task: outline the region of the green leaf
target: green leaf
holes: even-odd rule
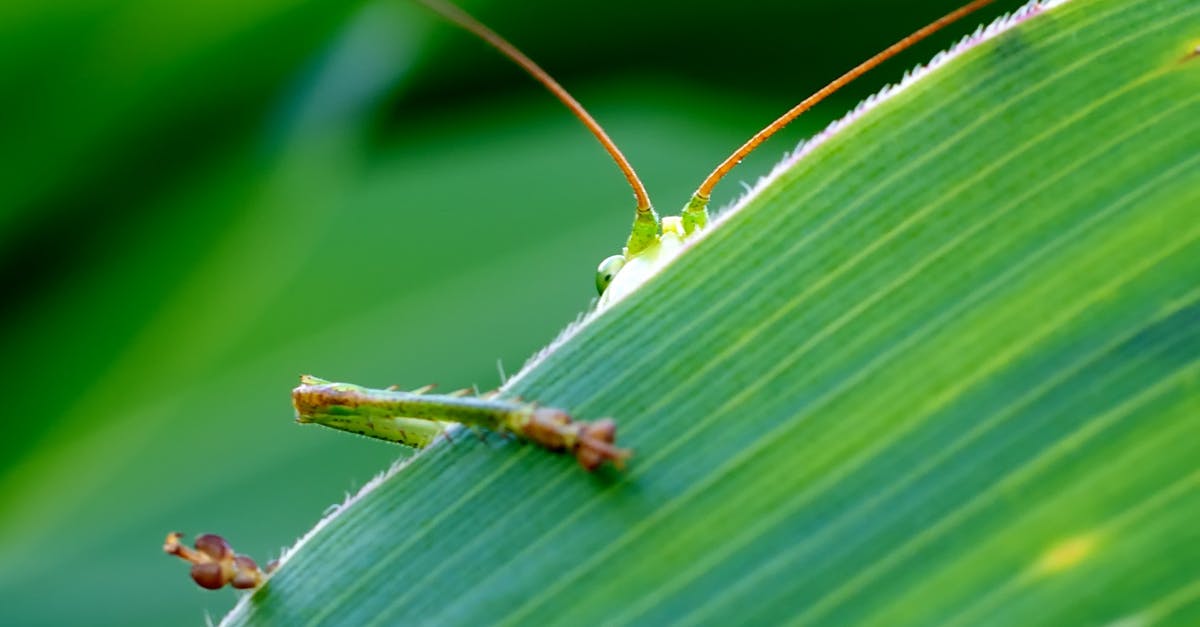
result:
[[[638,450],[628,471],[587,476],[570,459],[513,443],[465,438],[434,448],[389,473],[315,528],[266,585],[235,608],[229,623],[489,623],[704,622],[1080,624],[1127,620],[1192,623],[1200,619],[1195,522],[1200,516],[1200,306],[1200,153],[1200,60],[1188,56],[1200,41],[1200,7],[1189,0],[1074,0],[1027,16],[875,103],[775,175],[690,251],[633,296],[578,328],[505,389],[507,393],[570,409],[578,418],[616,417],[622,443]]]

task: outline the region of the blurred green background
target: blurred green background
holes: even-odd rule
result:
[[[217,532],[262,563],[313,525],[324,511],[405,452],[398,447],[292,423],[288,393],[301,372],[370,385],[497,386],[499,361],[510,374],[590,303],[595,263],[620,249],[632,212],[632,195],[600,148],[559,104],[497,54],[405,0],[362,2],[259,0],[165,3],[142,0],[17,0],[0,4],[0,275],[5,293],[0,341],[6,387],[0,455],[0,624],[198,624],[229,609],[235,596],[193,587],[185,565],[159,552],[166,531]],[[638,168],[660,210],[675,213],[708,170],[760,126],[845,69],[956,5],[957,1],[688,1],[463,2],[468,9],[535,58],[592,110]],[[965,26],[902,57],[812,113],[749,160],[717,191],[715,206],[726,204],[800,139],[972,28]]]

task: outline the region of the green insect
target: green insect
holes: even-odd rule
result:
[[[334,383],[306,376],[292,394],[298,420],[400,443],[417,449],[430,445],[454,422],[514,435],[552,451],[571,453],[589,472],[608,462],[620,466],[632,453],[614,446],[616,427],[611,419],[587,422],[573,420],[566,411],[520,401],[498,399],[494,395],[474,396],[462,391],[448,395],[428,394],[429,387],[410,392],[366,388],[348,383]],[[994,0],[975,0],[904,38],[853,69],[810,96],[750,138],[704,180],[678,216],[658,217],[644,186],[617,146],[583,107],[545,71],[503,38],[446,0],[419,0],[422,4],[481,39],[519,65],[563,102],[590,130],[614,160],[632,187],[636,202],[633,226],[621,253],[604,259],[597,268],[598,309],[605,309],[631,293],[675,258],[709,226],[708,203],[714,186],[755,148],[805,111],[862,74],[942,28],[988,4]]]
[[[621,467],[632,452],[615,446],[616,422],[607,418],[589,422],[573,419],[567,411],[520,400],[500,399],[494,392],[480,396],[467,389],[443,395],[430,394],[433,385],[406,392],[394,388],[374,389],[347,383],[337,383],[305,375],[292,393],[297,422],[316,424],[421,449],[448,435],[453,425],[460,424],[512,435],[551,451],[569,453],[589,472],[607,463]],[[601,295],[598,310],[612,306],[666,266],[709,227],[708,204],[713,187],[755,148],[795,118],[855,78],[940,29],[994,1],[975,0],[910,35],[830,83],[753,136],[723,162],[701,184],[678,216],[659,217],[652,207],[647,192],[627,160],[594,119],[557,82],[519,50],[446,0],[417,0],[493,46],[544,85],[582,121],[614,159],[632,187],[636,201],[634,223],[621,254],[606,257],[597,270],[596,285]],[[215,589],[228,585],[248,589],[263,585],[274,565],[261,570],[251,558],[235,554],[223,538],[208,533],[196,538],[194,550],[181,545],[181,534],[168,534],[163,550],[192,564],[192,578],[204,588]]]

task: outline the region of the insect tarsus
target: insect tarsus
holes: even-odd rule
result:
[[[202,534],[194,540],[194,549],[181,545],[182,533],[172,532],[167,535],[163,548],[164,552],[177,556],[191,563],[191,577],[197,584],[206,589],[215,590],[228,585],[236,589],[253,589],[263,584],[268,574],[274,570],[276,563],[270,563],[265,571],[260,569],[253,559],[244,555],[236,554],[225,539],[215,534]]]

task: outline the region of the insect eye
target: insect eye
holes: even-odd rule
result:
[[[625,259],[623,255],[613,255],[603,260],[599,265],[597,269],[596,282],[596,286],[600,294],[604,293],[616,275],[621,269],[625,263]]]

